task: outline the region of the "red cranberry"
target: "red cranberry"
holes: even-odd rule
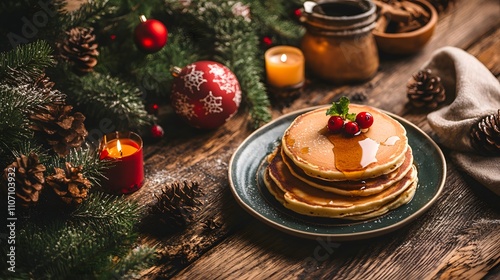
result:
[[[335,133],[340,132],[344,126],[344,121],[342,117],[338,116],[331,116],[328,121],[328,130]]]
[[[355,122],[348,121],[344,126],[344,130],[347,134],[352,135],[357,135],[361,132],[360,129],[359,125]]]
[[[368,112],[361,112],[356,115],[356,122],[359,126],[361,129],[365,129],[371,127],[373,123],[374,120],[372,115]]]

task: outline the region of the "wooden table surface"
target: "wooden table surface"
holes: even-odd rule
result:
[[[166,113],[160,116],[160,123],[166,131],[166,136],[159,142],[145,144],[146,185],[130,197],[148,205],[154,201],[154,194],[158,194],[164,186],[175,181],[194,180],[200,183],[203,204],[195,214],[193,223],[175,233],[159,237],[144,235],[140,241],[158,247],[161,252],[161,264],[143,272],[143,279],[413,279],[500,279],[500,199],[461,171],[448,157],[449,151],[442,149],[446,158],[447,174],[443,191],[433,206],[417,219],[402,228],[382,236],[360,241],[338,242],[327,238],[307,239],[292,236],[271,227],[250,215],[238,205],[230,190],[228,176],[228,164],[232,154],[251,132],[247,110],[243,109],[221,128],[206,133],[184,126]],[[415,124],[432,137],[432,131],[426,119],[426,113],[412,108],[407,102],[406,84],[411,75],[418,71],[436,49],[445,46],[453,46],[466,50],[485,64],[496,77],[500,78],[500,0],[467,1],[463,0],[442,13],[433,37],[425,49],[416,55],[398,58],[381,56],[380,70],[371,81],[355,85],[337,86],[321,82],[311,77],[307,86],[298,98],[292,101],[274,101],[272,107],[273,119],[289,112],[312,106],[329,104],[341,95],[351,96],[362,92],[367,98],[363,103],[394,113]]]

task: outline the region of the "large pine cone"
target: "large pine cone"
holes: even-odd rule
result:
[[[93,33],[93,28],[76,27],[66,32],[67,37],[63,43],[58,44],[61,56],[66,60],[74,63],[75,70],[80,73],[85,73],[92,72],[97,63],[97,58],[99,54],[97,49],[98,45],[96,42],[96,37]]]
[[[499,108],[497,115],[493,114],[487,116],[483,118],[477,123],[472,127],[470,136],[471,138],[471,143],[474,149],[478,152],[483,155],[496,156],[500,156],[500,110]]]
[[[70,115],[73,106],[67,105],[49,105],[30,116],[32,122],[31,129],[41,132],[47,141],[60,156],[64,156],[68,154],[70,149],[80,147],[88,133],[84,125],[85,116],[81,113],[77,112],[72,115]]]
[[[4,186],[8,189],[9,178],[14,178],[16,196],[18,204],[24,207],[28,207],[37,203],[45,181],[43,172],[46,171],[45,166],[39,162],[38,156],[34,153],[30,153],[28,156],[24,155],[20,155],[15,161],[4,169],[3,179],[7,182]],[[16,175],[9,175],[13,173]]]
[[[430,69],[425,69],[420,71],[416,74],[410,80],[407,85],[407,95],[411,103],[416,107],[426,107],[431,109],[435,109],[441,103],[446,99],[445,90],[441,83],[440,77],[433,75]]]
[[[160,195],[156,196],[157,201],[149,210],[147,217],[144,220],[145,226],[152,229],[153,233],[157,233],[161,234],[175,231],[186,226],[192,220],[194,212],[198,209],[202,202],[197,198],[201,193],[198,182],[190,182],[184,181],[183,183],[177,182],[165,187]],[[158,226],[159,223],[161,227]]]
[[[60,168],[55,168],[56,174],[47,177],[46,182],[52,189],[54,193],[58,195],[65,204],[74,206],[80,204],[87,198],[89,189],[90,189],[91,185],[90,181],[83,176],[82,172],[82,166],[74,167],[67,161],[64,169]]]

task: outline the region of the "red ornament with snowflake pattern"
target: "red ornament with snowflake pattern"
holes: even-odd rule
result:
[[[176,114],[186,121],[190,125],[197,128],[206,129],[213,129],[219,127],[227,122],[238,110],[241,100],[241,91],[239,83],[235,75],[226,67],[219,63],[211,61],[199,61],[182,68],[174,67],[171,72],[174,77],[171,96],[171,104]]]

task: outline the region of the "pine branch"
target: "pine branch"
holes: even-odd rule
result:
[[[0,150],[7,151],[19,147],[20,143],[31,140],[33,133],[29,128],[30,122],[28,118],[37,108],[50,104],[64,100],[64,95],[58,91],[54,90],[47,91],[28,84],[18,86],[0,85],[0,115],[5,116],[0,119]]]
[[[114,271],[119,275],[125,275],[140,268],[139,263],[149,264],[153,256],[153,250],[146,247],[135,248],[132,244],[136,241],[137,233],[134,227],[139,220],[142,213],[142,206],[124,198],[98,192],[93,194],[69,216],[59,214],[55,215],[47,211],[44,217],[41,212],[36,214],[43,217],[41,222],[37,219],[20,222],[16,237],[16,273],[26,273],[42,279],[55,278],[59,279],[72,278],[77,276],[85,278],[103,278],[99,275],[109,275],[110,271]],[[3,250],[7,244],[3,241],[0,245]],[[4,264],[5,255],[1,255],[0,258]],[[115,259],[121,260],[117,264]]]
[[[109,269],[108,269],[101,274],[99,278],[102,279],[111,279],[112,277],[122,279],[140,279],[139,275],[134,274],[152,265],[155,260],[155,249],[148,246],[142,245],[133,249],[125,256],[121,259]]]
[[[23,72],[30,76],[35,77],[39,76],[43,71],[46,68],[53,65],[54,61],[51,55],[52,50],[47,42],[43,41],[36,41],[36,42],[16,47],[15,49],[8,52],[0,53],[0,80],[5,79],[13,71]]]
[[[0,87],[0,115],[3,115],[0,119],[0,150],[3,153],[7,153],[10,149],[20,145],[24,141],[31,138],[34,133],[28,128],[29,122],[25,115],[23,109],[13,105],[17,96],[13,94],[10,90]]]
[[[67,74],[66,79],[60,82],[64,83],[65,91],[73,93],[68,97],[72,100],[79,106],[83,107],[87,119],[98,122],[104,119],[110,120],[115,130],[139,129],[150,125],[154,120],[153,116],[149,115],[145,109],[141,96],[142,92],[138,88],[127,83],[118,78],[107,75],[102,75],[95,72],[81,77],[74,74],[70,71],[61,70]]]
[[[256,28],[258,28],[260,34],[263,36],[273,35],[278,37],[276,38],[281,41],[292,41],[295,46],[304,33],[304,28],[296,22],[292,21],[291,16],[294,8],[300,7],[300,2],[304,1],[285,1],[274,0],[272,1],[246,1],[251,5],[252,15],[252,20]]]
[[[62,30],[68,30],[73,27],[82,26],[89,26],[97,22],[104,16],[108,14],[111,14],[116,11],[116,7],[109,5],[109,0],[86,0],[77,10],[67,13],[63,14],[61,18],[61,22],[63,23]]]
[[[271,120],[270,104],[265,87],[261,81],[263,78],[263,66],[261,62],[254,58],[259,56],[260,52],[258,48],[258,39],[251,25],[245,21],[232,19],[220,19],[215,26],[216,36],[216,49],[218,60],[224,61],[227,66],[234,71],[239,80],[242,88],[246,89],[246,99],[250,106],[250,112],[253,122],[253,127],[256,128]]]
[[[55,167],[65,169],[65,163],[68,162],[74,167],[81,166],[83,167],[82,171],[82,175],[91,182],[93,187],[99,187],[101,186],[100,182],[105,179],[104,170],[110,167],[111,163],[108,161],[100,160],[98,151],[87,143],[78,148],[71,149],[68,155],[64,158],[62,158],[58,155],[53,155],[47,165],[47,170],[49,174],[55,172],[54,169]]]
[[[96,192],[91,194],[89,198],[78,208],[71,214],[72,221],[78,224],[85,224],[92,227],[105,229],[114,230],[113,225],[118,225],[130,229],[138,222],[144,210],[142,206],[129,200],[100,192]]]
[[[193,62],[200,60],[200,51],[192,39],[185,35],[186,31],[182,29],[177,29],[169,32],[169,42],[162,50],[157,53],[146,56],[143,60],[133,61],[131,67],[131,73],[136,81],[136,84],[140,85],[143,90],[156,97],[164,96],[168,96],[168,91],[164,90],[171,88],[173,77],[170,73],[170,68],[174,66],[183,67]]]

